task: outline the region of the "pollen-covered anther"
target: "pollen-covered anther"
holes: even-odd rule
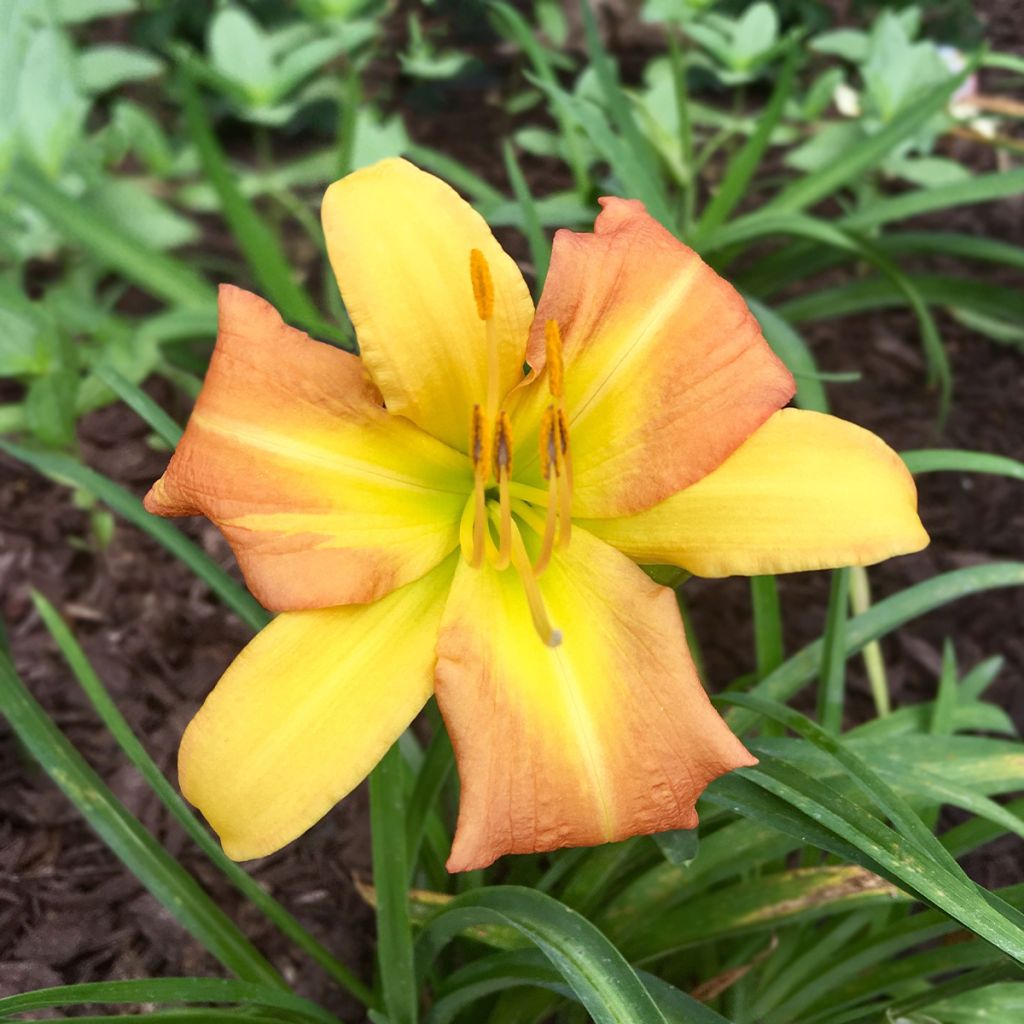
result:
[[[479,319],[486,322],[493,317],[494,307],[494,293],[493,282],[487,260],[481,251],[473,248],[470,253],[470,276]]]
[[[500,373],[497,334],[494,318],[495,295],[492,277],[487,259],[479,249],[471,249],[470,254],[470,278],[479,319],[485,324],[486,366],[486,412],[489,419],[493,419],[498,410],[500,383],[499,377]]]
[[[549,389],[552,396],[559,400],[564,396],[564,368],[561,333],[557,321],[553,320],[547,320],[545,326],[546,362]]]
[[[492,461],[493,472],[498,484],[499,499],[498,552],[495,567],[499,569],[507,568],[511,558],[511,537],[512,531],[511,498],[509,485],[512,465],[512,444],[511,423],[507,412],[501,409],[495,421]]]

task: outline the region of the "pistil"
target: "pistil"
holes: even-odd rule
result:
[[[480,568],[484,561],[486,532],[486,487],[491,471],[490,453],[486,433],[486,422],[481,408],[478,403],[473,409],[471,428],[471,454],[473,465],[474,481],[472,545],[470,564],[473,568]]]
[[[493,469],[498,482],[499,500],[499,522],[498,527],[499,539],[498,556],[494,566],[498,569],[506,569],[510,563],[513,526],[511,512],[511,500],[509,487],[512,462],[512,449],[511,424],[507,413],[503,409],[498,415],[495,426],[493,457]]]
[[[537,580],[534,568],[531,563],[518,527],[512,521],[511,526],[511,560],[523,585],[533,625],[540,639],[548,646],[554,648],[562,643],[562,631],[552,626]]]

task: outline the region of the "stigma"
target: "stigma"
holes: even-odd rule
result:
[[[547,493],[512,481],[514,446],[511,420],[501,401],[497,339],[494,318],[495,299],[493,281],[486,258],[479,249],[470,252],[469,273],[477,314],[485,327],[487,377],[484,401],[473,406],[469,430],[469,452],[473,469],[473,493],[465,508],[459,534],[464,559],[476,570],[488,564],[500,572],[512,567],[521,580],[534,628],[544,644],[557,648],[563,636],[551,623],[537,582],[549,565],[555,550],[567,546],[571,536],[572,468],[568,418],[564,408],[564,363],[559,323],[551,319],[545,324],[546,380],[551,401],[543,414],[539,432],[540,460]],[[537,556],[532,560],[520,529],[520,523],[539,535],[539,544],[533,544]],[[534,505],[545,506],[542,514]]]

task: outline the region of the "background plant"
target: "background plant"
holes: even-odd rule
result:
[[[355,344],[324,258],[314,206],[328,181],[383,156],[401,153],[453,181],[494,226],[515,231],[539,295],[554,226],[589,227],[600,193],[632,195],[743,289],[769,341],[797,376],[799,405],[821,410],[859,365],[855,349],[841,374],[820,371],[805,326],[878,308],[912,316],[937,424],[957,399],[942,325],[957,321],[1015,352],[1023,342],[1019,246],[907,219],[1019,195],[1020,58],[974,46],[954,57],[938,48],[946,29],[916,6],[884,7],[854,27],[821,23],[819,5],[647,2],[645,60],[625,75],[592,10],[541,1],[526,13],[505,3],[405,10],[347,0],[179,5],[127,0],[0,4],[0,375],[5,379],[0,424],[8,457],[71,488],[91,516],[93,551],[109,543],[119,519],[151,535],[254,630],[266,615],[221,564],[174,526],[145,515],[135,494],[83,462],[76,433],[83,415],[124,401],[168,451],[181,426],[152,395],[196,395],[214,334],[216,279],[250,284],[315,336],[349,348]],[[763,763],[715,782],[702,802],[701,829],[541,858],[517,858],[486,872],[450,878],[443,870],[457,796],[451,749],[435,709],[381,763],[370,784],[374,877],[362,890],[378,916],[377,970],[371,984],[338,959],[287,909],[226,858],[154,763],[58,611],[39,594],[34,607],[106,729],[170,813],[247,901],[378,1021],[729,1021],[1010,1020],[1020,1008],[1024,940],[1020,887],[984,891],[960,867],[964,856],[1006,835],[1021,837],[1022,750],[1013,721],[984,695],[1001,670],[1000,654],[963,668],[950,637],[929,700],[893,708],[880,641],[926,613],[983,591],[1024,585],[1024,562],[987,561],[925,578],[872,604],[866,572],[834,572],[821,636],[794,652],[784,647],[784,607],[772,577],[751,582],[755,672],[726,686],[719,705]],[[173,1019],[335,1020],[331,1011],[294,993],[275,967],[101,780],[23,685],[6,644],[0,656],[0,706],[18,738],[122,862],[231,976],[103,981],[0,999],[0,1017],[51,1007],[154,1006]],[[506,122],[499,173],[485,177],[447,152],[415,143],[415,116],[489,84],[485,55],[501,52],[514,65],[489,114]],[[933,448],[904,454],[914,473],[1001,474],[1022,481],[1024,464],[994,454]],[[874,714],[844,731],[851,664],[862,655]],[[939,808],[960,808],[959,824],[940,828]]]

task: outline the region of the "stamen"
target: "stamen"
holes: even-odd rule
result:
[[[498,415],[495,424],[494,442],[492,463],[499,490],[499,541],[498,556],[494,566],[500,570],[508,567],[511,555],[511,537],[512,533],[511,500],[509,486],[512,463],[512,444],[510,419],[506,411],[502,410]]]
[[[539,441],[543,475],[548,482],[548,499],[540,553],[534,565],[534,572],[538,577],[547,568],[554,547],[556,523],[559,519],[560,444],[557,436],[558,428],[554,406],[549,406],[542,418]]]
[[[551,622],[522,538],[517,526],[511,522],[511,559],[523,585],[534,627],[542,641],[548,646],[553,648],[559,646],[563,640],[562,632],[552,626]]]
[[[486,505],[485,490],[487,481],[490,475],[490,461],[486,435],[486,423],[480,406],[478,404],[473,407],[471,430],[471,451],[474,473],[473,526],[472,551],[469,561],[472,567],[479,568],[483,563],[485,551],[486,527]]]
[[[548,320],[545,325],[546,357],[546,364],[548,372],[549,389],[552,396],[560,400],[564,391],[564,365],[562,351],[562,341],[559,327],[556,320]]]
[[[486,408],[488,419],[493,419],[498,410],[499,398],[499,371],[497,338],[494,320],[494,290],[492,278],[487,260],[480,250],[472,249],[470,253],[470,276],[479,319],[485,323],[487,356],[487,388]]]
[[[570,541],[572,522],[571,513],[573,482],[572,464],[568,420],[563,409],[559,408],[556,412],[556,416],[558,440],[559,466],[560,471],[558,480],[559,494],[558,506],[559,532],[558,544],[562,548],[567,547]]]
[[[470,255],[470,275],[479,318],[482,322],[489,320],[493,317],[494,297],[493,283],[488,264],[486,259],[481,251],[477,249],[472,249]]]

